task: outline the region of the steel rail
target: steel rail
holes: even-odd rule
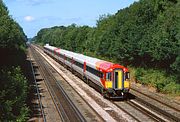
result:
[[[159,117],[153,113],[145,109],[139,105],[131,101],[127,101],[127,105],[128,104],[133,107],[137,109],[143,113],[147,116],[154,120],[154,121],[165,122],[167,121],[163,119],[164,118]]]
[[[38,89],[37,81],[35,75],[34,69],[32,64],[32,60],[30,56],[30,61],[31,71],[33,75],[33,79],[35,83],[36,89],[37,94],[38,98],[39,105],[43,119],[44,122],[46,122],[46,119],[43,107],[41,100],[40,93]]]
[[[174,111],[180,112],[180,110],[179,109],[172,106],[164,102],[153,97],[142,92],[137,90],[138,89],[132,88],[130,89],[141,94],[154,100],[170,108],[176,110]],[[179,104],[178,102],[177,104]]]
[[[57,81],[50,71],[48,71],[50,70],[46,68],[48,67],[44,67],[42,65],[41,69],[43,67],[44,69],[43,70],[49,73],[50,74],[51,74],[52,81],[53,79],[60,90],[59,92],[61,92],[64,97],[62,98],[66,99],[66,100],[71,107],[72,109],[75,113],[74,115],[75,115],[79,122],[80,121],[84,121],[82,122],[86,121],[82,114],[80,112],[68,96],[63,88]],[[58,98],[58,105],[56,106],[60,105],[61,111],[64,111],[62,116],[64,117],[65,115],[66,119],[66,120],[64,118],[64,122],[65,121],[70,121],[66,113],[65,112],[64,108],[63,110],[63,105],[61,105],[61,103]],[[49,82],[47,79],[48,83],[48,86],[50,86],[52,90],[52,87]],[[55,95],[55,91],[53,89],[53,91]],[[40,63],[41,65],[43,64],[41,63]],[[55,104],[57,101],[56,99],[56,101]],[[73,119],[75,119],[74,117]]]
[[[116,103],[112,102],[112,103],[118,107],[120,109],[132,117],[135,121],[140,122],[141,122],[137,117],[133,115],[127,110],[123,108]]]
[[[92,106],[88,106],[93,109],[93,110],[97,115],[97,116],[103,120],[102,116],[99,115],[97,111],[96,112]],[[69,82],[67,82],[67,81],[63,76],[62,78],[71,86],[71,88],[78,94],[79,94],[75,89],[75,88],[70,85]],[[89,105],[89,104],[80,94],[79,96],[85,103]],[[63,67],[67,70],[66,72],[64,69],[60,69],[64,72],[65,71],[65,73],[68,71],[69,71],[72,72],[68,69],[66,68],[68,67],[61,66]],[[40,46],[36,45],[39,49],[44,51],[44,49]],[[54,60],[55,60],[53,57],[47,54],[49,56]],[[52,67],[55,71],[57,69],[55,69]],[[60,75],[61,75],[63,74],[57,73]],[[58,61],[58,63],[59,63],[59,62]],[[79,77],[78,76],[78,78],[79,78]]]
[[[159,108],[156,106],[152,104],[137,96],[136,96],[135,100],[136,98],[136,100],[141,102],[141,103],[145,104],[151,108],[152,109],[153,109],[158,112],[161,113],[161,114],[166,116],[170,118],[175,121],[180,121],[180,119],[174,115],[165,111],[160,108]],[[169,108],[174,110],[175,111],[179,112],[179,110],[178,109],[171,106],[161,101],[156,99],[151,96],[145,94],[137,90],[133,89],[131,90],[135,90],[133,91],[137,92],[153,100],[154,100],[159,103],[167,107],[169,107]]]
[[[61,103],[60,102],[57,97],[58,96],[56,96],[54,91],[49,82],[48,81],[50,80],[48,80],[46,75],[41,67],[43,66],[40,67],[41,73],[42,74],[44,78],[45,84],[52,99],[57,111],[58,111],[58,113],[62,121],[65,122],[65,120],[62,114],[63,111],[65,117],[65,115],[66,115],[63,109],[59,109],[61,108],[59,107],[58,107],[58,103]],[[39,60],[37,60],[39,58],[35,52],[35,51],[31,46],[31,50],[33,53],[34,58],[36,58],[36,61],[38,64],[42,65],[40,61],[39,63]],[[59,106],[60,105],[62,104],[59,104]],[[67,116],[66,118],[68,118]],[[62,105],[61,107],[62,108]]]

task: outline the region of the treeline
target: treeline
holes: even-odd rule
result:
[[[24,75],[24,73],[22,69],[25,59],[26,61],[25,47],[25,43],[27,39],[22,29],[17,22],[14,21],[9,14],[8,10],[4,3],[0,0],[0,58],[0,110],[0,121],[27,121],[28,113],[29,115],[29,110],[26,104],[26,100],[28,91],[28,85],[27,80]]]
[[[124,9],[119,10],[115,15],[102,15],[97,22],[97,27],[79,26],[73,24],[67,27],[62,26],[58,26],[50,28],[46,28],[39,31],[37,35],[33,40],[38,43],[43,43],[41,44],[49,43],[49,44],[73,51],[78,52],[89,55],[106,58],[108,60],[113,60],[114,62],[133,67],[138,67],[134,74],[137,81],[142,80],[142,79],[148,81],[144,76],[147,76],[144,74],[154,74],[150,77],[156,77],[152,84],[161,91],[165,91],[167,84],[171,87],[169,91],[173,90],[173,92],[180,92],[180,87],[179,83],[180,73],[180,0],[141,0],[138,2],[136,2],[130,6]],[[159,74],[163,75],[163,78],[158,77]],[[174,85],[169,85],[172,81]],[[146,68],[149,71],[145,73]],[[168,79],[168,81],[163,81],[164,79]]]

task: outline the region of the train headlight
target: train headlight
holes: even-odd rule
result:
[[[124,83],[124,88],[129,88],[130,86],[130,81],[129,80],[125,80]]]
[[[105,81],[105,87],[108,88],[112,88],[112,81]]]

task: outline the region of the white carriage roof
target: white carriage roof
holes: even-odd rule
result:
[[[57,48],[53,46],[46,45],[43,47],[45,47],[53,51],[56,50],[57,53],[61,53],[66,55],[67,57],[72,58],[73,56],[73,58],[78,60],[82,62],[82,64],[85,60],[86,62],[87,63],[88,63],[93,66],[94,66],[95,63],[101,61],[108,62],[106,61],[95,58],[83,55],[84,54],[76,53],[66,50]]]

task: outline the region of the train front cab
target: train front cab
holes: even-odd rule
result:
[[[106,90],[105,97],[112,98],[126,98],[128,94],[130,87],[130,77],[129,72],[126,71],[126,69],[115,69],[111,71],[105,73],[105,86]]]

